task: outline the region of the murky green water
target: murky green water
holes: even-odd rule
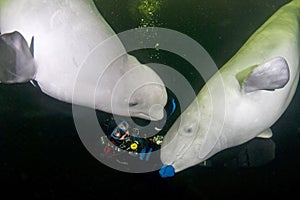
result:
[[[22,85],[0,85],[0,113],[0,175],[3,185],[0,191],[14,191],[9,193],[12,197],[17,193],[35,199],[49,197],[55,199],[59,197],[72,198],[77,197],[89,199],[104,199],[107,194],[109,199],[124,198],[149,198],[167,197],[174,195],[182,199],[214,199],[222,197],[233,197],[240,198],[259,195],[274,196],[280,194],[288,195],[296,192],[300,178],[300,136],[300,108],[299,104],[300,96],[299,87],[290,106],[273,128],[274,135],[272,139],[275,145],[274,157],[262,166],[241,168],[223,166],[224,160],[215,160],[213,167],[196,166],[177,174],[172,179],[161,179],[157,171],[143,174],[130,174],[117,171],[102,164],[91,156],[82,144],[78,136],[73,123],[71,106],[48,97],[38,91],[29,84]],[[117,33],[130,29],[147,26],[155,26],[167,28],[184,33],[198,42],[207,50],[219,68],[235,53],[255,30],[282,5],[289,1],[279,0],[267,0],[263,1],[253,0],[246,1],[230,0],[190,0],[184,1],[170,0],[95,0],[97,6],[104,17]],[[153,50],[131,52],[143,63],[156,62],[165,64],[177,70],[187,78],[196,92],[200,90],[204,83],[200,75],[195,72],[190,64],[171,53]],[[233,156],[229,163],[238,158],[237,154],[246,150],[242,148],[233,150],[226,155]],[[258,147],[265,147],[267,152],[270,143]]]

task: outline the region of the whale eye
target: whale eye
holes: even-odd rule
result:
[[[134,107],[138,105],[138,102],[130,102],[129,105],[129,107]]]
[[[193,132],[193,127],[185,127],[184,130],[184,132],[189,134]]]
[[[191,126],[187,126],[183,128],[181,132],[181,135],[185,136],[189,136],[193,134],[194,130],[195,129]]]
[[[195,130],[197,127],[195,123],[190,123],[192,124],[187,125],[182,128],[181,134],[185,136],[193,136],[191,135],[195,134],[196,130]]]
[[[185,132],[188,133],[192,133],[193,131],[194,130],[190,127],[189,127],[185,129]]]

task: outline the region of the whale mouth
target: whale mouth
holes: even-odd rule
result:
[[[166,116],[166,112],[163,106],[159,104],[155,104],[151,106],[150,105],[150,109],[149,107],[146,112],[144,111],[138,110],[134,110],[130,111],[130,115],[133,117],[137,117],[148,120],[153,121],[157,121],[161,120]]]
[[[147,114],[142,112],[136,113],[132,113],[132,116],[136,116],[147,120],[154,121],[158,121],[162,119],[163,119],[164,115],[163,109],[162,111],[154,113]]]

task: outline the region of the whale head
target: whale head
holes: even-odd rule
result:
[[[164,86],[160,84],[148,84],[150,85],[146,85],[142,86],[135,91],[133,93],[130,98],[129,103],[128,102],[130,116],[141,118],[149,120],[155,120],[153,121],[161,120],[164,116],[164,107],[167,101],[167,95]]]
[[[169,130],[165,136],[162,144],[160,156],[161,156],[161,160],[164,166],[160,171],[161,177],[166,177],[169,170],[165,170],[171,168],[174,172],[178,172],[195,165],[203,160],[202,155],[205,151],[205,149],[202,149],[205,137],[206,130],[208,127],[206,123],[206,116],[202,115],[200,110],[201,108],[195,100],[190,107],[179,116]]]
[[[149,120],[157,121],[162,119],[164,116],[164,108],[167,102],[167,94],[166,89],[163,82],[157,74],[150,68],[145,65],[138,65],[124,74],[122,76],[114,87],[111,102],[112,100],[112,113],[127,116]]]
[[[164,83],[158,74],[148,66],[140,63],[136,58],[130,55],[125,55],[113,63],[105,70],[98,83],[96,102],[96,108],[116,115],[143,119],[147,120],[156,121],[163,119],[164,115],[165,115],[164,108],[167,103],[168,95]]]

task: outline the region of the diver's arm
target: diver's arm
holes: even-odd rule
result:
[[[120,138],[120,140],[124,140],[125,138],[126,137],[130,135],[128,129],[125,134],[121,136],[123,137]]]

